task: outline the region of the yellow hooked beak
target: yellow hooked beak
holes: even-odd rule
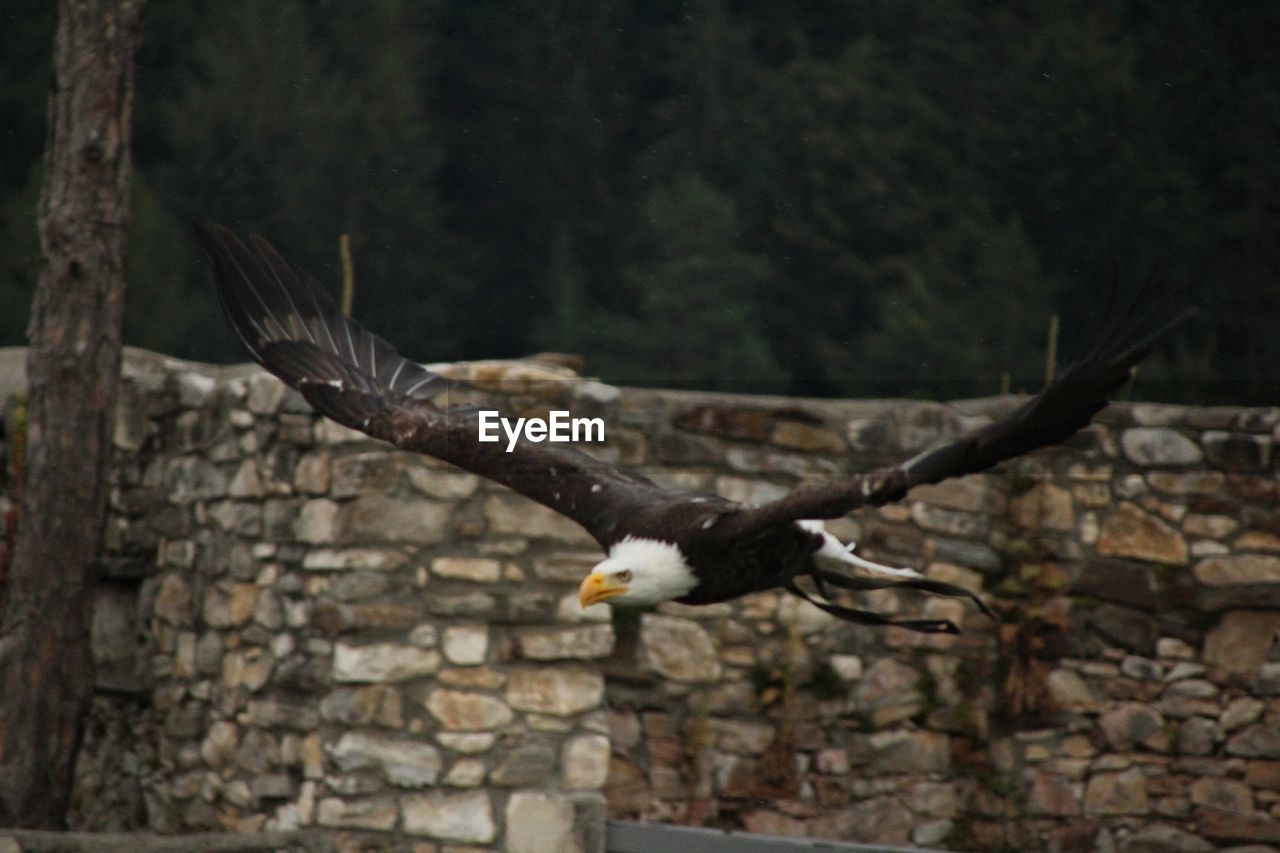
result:
[[[589,606],[624,593],[628,590],[628,586],[602,574],[592,573],[585,578],[579,589],[579,596],[580,604],[584,609]]]

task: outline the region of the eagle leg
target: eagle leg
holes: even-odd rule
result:
[[[897,620],[870,611],[846,607],[827,601],[821,601],[810,595],[793,581],[785,586],[789,591],[818,608],[844,621],[871,626],[896,626],[923,633],[944,634],[960,634],[960,629],[949,619],[911,619]]]
[[[933,594],[970,599],[989,618],[996,622],[996,616],[981,598],[967,589],[954,584],[918,577],[891,580],[880,578],[856,577],[824,569],[814,564],[809,573],[822,600],[807,593],[793,581],[786,586],[789,591],[825,611],[846,621],[872,625],[893,625],[927,633],[959,633],[959,629],[949,620],[927,620],[923,619],[897,620],[869,611],[850,608],[835,603],[831,591],[831,587],[856,591],[867,591],[879,589],[911,589]]]
[[[865,591],[878,589],[897,588],[913,589],[932,594],[969,599],[974,602],[983,614],[995,622],[996,616],[979,596],[968,590],[955,584],[919,577],[915,577],[898,580],[886,580],[856,577],[820,569],[824,576],[824,582],[840,588],[855,591]],[[824,597],[831,599],[825,592]]]
[[[824,576],[824,571],[819,568],[816,562],[811,562],[809,574],[822,598],[829,600],[833,598]]]

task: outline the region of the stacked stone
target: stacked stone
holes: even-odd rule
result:
[[[715,608],[665,608],[640,618],[631,669],[608,684],[614,755],[608,790],[611,814],[653,819],[727,824],[767,833],[971,848],[1206,849],[1225,843],[1280,843],[1279,751],[1280,507],[1272,448],[1280,436],[1280,411],[1119,406],[1070,444],[980,475],[915,490],[905,503],[855,514],[830,529],[863,542],[872,558],[924,568],[928,575],[1011,600],[1005,625],[993,630],[959,600],[868,594],[863,602],[887,613],[911,611],[965,623],[972,633],[959,638],[849,629],[809,606],[769,592]],[[690,439],[677,441],[681,462],[722,463],[695,483],[736,499],[761,501],[833,462],[860,468],[901,457],[995,414],[977,402],[955,414],[924,404],[868,414],[826,403],[827,421],[795,424],[796,412],[719,401],[698,403],[670,420],[725,440],[719,458],[689,453]],[[1019,631],[1054,628],[1034,666],[1042,698],[1034,713],[1011,719],[1001,692]],[[778,773],[780,745],[792,772]],[[788,688],[801,698],[786,703],[777,694]],[[844,416],[846,448],[834,426]]]
[[[245,831],[324,827],[349,835],[365,848],[466,850],[495,844],[512,851],[595,850],[601,837],[609,746],[603,709],[604,679],[592,662],[611,653],[613,636],[604,607],[582,614],[574,593],[592,553],[585,533],[565,520],[470,474],[386,447],[311,414],[302,400],[264,372],[133,363],[126,382],[135,404],[123,407],[117,438],[121,453],[108,553],[144,581],[99,609],[95,633],[108,637],[139,630],[145,638],[141,666],[116,642],[97,645],[101,671],[136,696],[136,719],[122,728],[116,702],[99,707],[80,775],[78,817],[93,828],[122,828],[103,803],[129,800],[115,788],[120,766],[148,762],[131,776],[145,806],[130,813],[148,829],[171,832],[216,828]],[[520,381],[544,374],[522,367]]]
[[[262,372],[147,360],[133,352],[117,437],[120,453],[95,634],[102,691],[80,769],[76,814],[82,827],[162,829],[322,827],[376,849],[597,849],[607,800],[610,815],[879,842],[981,848],[1206,849],[1213,844],[1280,843],[1280,649],[1280,514],[1276,472],[1280,411],[1119,405],[1069,444],[976,476],[916,490],[905,503],[855,513],[828,526],[877,561],[912,566],[985,595],[1004,617],[997,627],[961,600],[874,592],[859,603],[882,612],[950,618],[967,628],[960,638],[850,627],[784,594],[770,592],[707,608],[663,607],[641,614],[580,613],[573,590],[599,553],[575,525],[494,485],[422,458],[396,453],[321,419]],[[937,404],[817,401],[613,389],[544,365],[489,363],[453,368],[508,414],[543,414],[551,407],[605,420],[608,445],[594,451],[672,485],[759,503],[800,482],[891,462],[998,415],[1010,401]]]

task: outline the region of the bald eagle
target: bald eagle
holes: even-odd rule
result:
[[[1087,425],[1158,339],[1180,318],[1153,322],[1153,311],[1110,312],[1089,351],[1040,393],[996,421],[893,466],[815,484],[801,485],[772,503],[753,507],[717,496],[665,489],[638,473],[601,461],[568,445],[519,441],[509,452],[501,445],[479,442],[478,408],[438,406],[431,401],[450,384],[446,379],[399,355],[389,343],[347,318],[314,278],[294,270],[269,243],[254,234],[246,243],[222,226],[195,227],[228,317],[242,343],[257,362],[298,391],[320,414],[400,448],[429,455],[497,482],[573,520],[587,530],[606,554],[579,586],[583,607],[599,602],[646,605],[672,600],[693,606],[721,602],[757,591],[783,588],[841,619],[866,625],[894,625],[927,633],[958,633],[955,623],[941,619],[898,619],[835,602],[832,588],[857,591],[898,587],[969,599],[990,615],[980,598],[960,587],[922,577],[911,569],[883,566],[865,559],[824,529],[822,520],[840,517],[859,507],[882,505],[903,498],[912,487],[981,471],[1009,458],[1062,441]]]

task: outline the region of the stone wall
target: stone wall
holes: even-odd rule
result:
[[[652,612],[579,611],[574,589],[599,553],[576,526],[496,486],[422,458],[398,453],[312,415],[298,397],[258,370],[201,366],[130,351],[116,440],[119,449],[94,630],[100,689],[78,771],[73,824],[83,830],[328,830],[349,849],[596,851],[608,816],[967,849],[1211,849],[1214,844],[1280,843],[1280,522],[1276,453],[1280,411],[1117,405],[1074,441],[986,474],[912,492],[909,500],[830,525],[875,560],[911,565],[983,593],[1002,617],[995,625],[958,600],[869,592],[863,602],[882,611],[947,616],[967,627],[960,638],[851,627],[787,596],[769,592],[707,609],[666,605]],[[799,481],[892,461],[990,417],[1009,401],[975,401],[949,407],[903,401],[837,402],[613,389],[550,365],[486,363],[451,367],[507,412],[526,415],[563,407],[607,422],[605,454],[668,484],[761,502]]]

